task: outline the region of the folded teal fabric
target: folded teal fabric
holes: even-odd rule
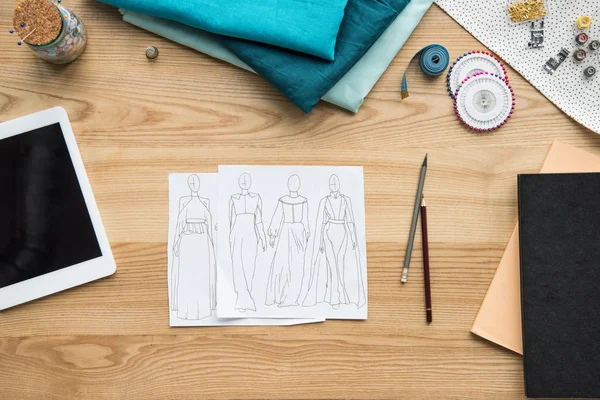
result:
[[[363,56],[411,0],[349,0],[338,36],[334,60],[330,62],[285,49],[226,37],[219,38],[225,46],[261,76],[275,87],[304,112],[309,113],[327,91],[331,89],[352,66]]]
[[[272,45],[316,56],[328,60],[333,60],[337,37],[348,0],[179,0],[98,0],[116,7],[178,22],[213,33]]]
[[[431,5],[433,0],[412,0],[359,61],[324,95],[322,99],[353,112],[358,112],[364,100],[409,37]],[[125,21],[178,43],[250,71],[255,72],[219,42],[218,36],[163,19],[124,10],[121,10]]]

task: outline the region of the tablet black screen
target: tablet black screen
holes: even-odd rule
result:
[[[0,288],[102,256],[101,251],[60,125],[56,124],[0,140]]]

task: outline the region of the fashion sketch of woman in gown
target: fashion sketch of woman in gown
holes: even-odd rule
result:
[[[329,181],[330,193],[321,200],[319,205],[311,263],[311,270],[308,290],[302,306],[312,306],[324,302],[329,303],[334,309],[338,309],[341,304],[354,304],[358,309],[366,304],[365,292],[353,211],[350,198],[340,193],[340,181],[336,175],[332,175]]]
[[[271,246],[276,248],[268,280],[266,298],[266,305],[272,305],[276,304],[280,307],[297,305],[304,273],[305,254],[310,234],[308,219],[308,203],[306,198],[297,194],[301,183],[298,175],[292,175],[288,180],[289,195],[283,196],[279,200],[268,230]]]
[[[192,320],[199,320],[211,316],[216,307],[216,262],[212,226],[212,218],[209,199],[199,197],[200,181],[198,175],[189,175],[188,184],[192,195],[180,198],[173,252],[174,258],[172,273],[172,295],[171,304],[172,310],[177,312],[177,318]]]
[[[237,295],[235,308],[243,312],[247,310],[257,310],[252,295],[252,286],[255,270],[259,243],[264,251],[267,247],[266,236],[264,230],[262,218],[262,200],[259,194],[249,192],[252,182],[249,173],[243,173],[237,182],[242,192],[231,196],[229,207],[230,235],[230,249],[233,271],[234,289]]]

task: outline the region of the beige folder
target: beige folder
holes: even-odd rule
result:
[[[518,353],[522,355],[522,338],[521,315],[519,255],[519,246],[518,227],[515,227],[478,314],[471,331],[482,337]],[[556,140],[551,146],[540,173],[563,173],[600,172],[600,157]]]

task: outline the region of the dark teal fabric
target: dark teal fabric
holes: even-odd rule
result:
[[[341,77],[361,58],[411,0],[348,0],[347,9],[338,34],[334,61],[328,61],[296,52],[258,43],[222,37],[220,39],[225,46],[266,80],[274,86],[303,111],[309,113],[323,95],[336,84]]]

